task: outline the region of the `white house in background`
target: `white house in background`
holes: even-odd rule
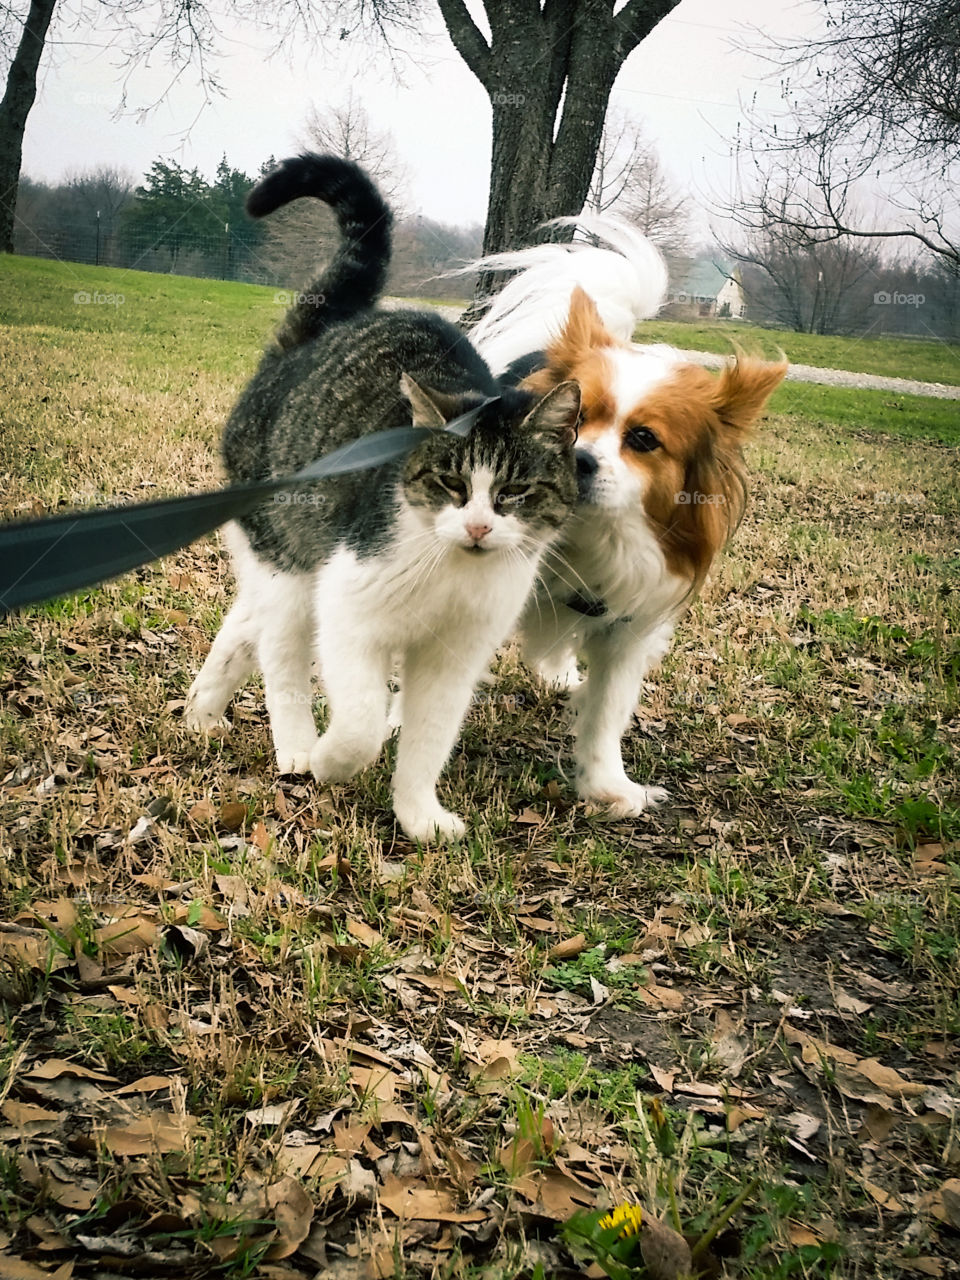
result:
[[[670,290],[668,302],[676,306],[689,308],[694,314],[704,318],[726,317],[736,319],[744,318],[745,302],[739,268],[708,257],[702,257],[695,260],[685,275]]]

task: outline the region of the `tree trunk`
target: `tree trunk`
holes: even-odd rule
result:
[[[615,15],[614,0],[494,0],[484,3],[491,34],[489,45],[461,0],[439,0],[440,10],[456,48],[490,95],[493,112],[491,179],[484,242],[485,255],[515,248],[529,241],[541,223],[560,216],[580,214],[587,199],[611,90],[625,58],[680,0],[631,0]],[[488,275],[478,281],[478,299],[489,292],[493,282]]]
[[[13,233],[16,201],[22,160],[22,143],[28,116],[36,98],[38,69],[48,30],[56,5],[56,0],[31,0],[18,47],[9,71],[5,92],[0,105],[0,252],[13,252]]]

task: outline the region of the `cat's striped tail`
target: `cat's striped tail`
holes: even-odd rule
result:
[[[324,200],[336,215],[342,238],[337,254],[318,278],[297,295],[277,334],[277,341],[282,348],[291,348],[312,340],[331,324],[337,323],[374,304],[383,289],[390,260],[392,214],[371,178],[354,162],[332,155],[308,153],[285,160],[248,192],[246,207],[251,216],[260,218],[298,198],[308,196]]]

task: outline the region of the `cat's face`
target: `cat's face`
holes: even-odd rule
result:
[[[401,386],[413,406],[414,424],[436,427],[434,436],[416,449],[407,460],[403,478],[403,495],[424,529],[444,545],[478,557],[515,549],[528,552],[542,549],[558,531],[577,500],[577,487],[574,451],[580,400],[577,384],[568,381],[543,398],[510,391],[482,411],[466,438],[442,430],[444,425],[478,402],[461,396],[448,396],[420,386],[405,375]]]

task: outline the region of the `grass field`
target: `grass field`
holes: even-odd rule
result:
[[[99,590],[26,612],[0,630],[0,1276],[116,1275],[410,1277],[678,1276],[678,1267],[625,1239],[595,1227],[598,1210],[627,1199],[699,1240],[740,1195],[730,1221],[697,1260],[716,1274],[753,1278],[953,1276],[960,1240],[960,799],[958,781],[960,640],[957,429],[932,400],[883,412],[883,394],[795,386],[782,391],[749,454],[753,494],[746,519],[643,698],[625,753],[635,776],[668,786],[673,803],[642,820],[612,823],[576,804],[568,782],[564,698],[539,691],[508,651],[477,698],[441,790],[470,823],[462,848],[421,850],[402,838],[388,814],[388,761],[333,789],[275,776],[259,686],[238,696],[231,735],[205,742],[183,731],[179,712],[229,599],[229,580],[213,539]],[[265,289],[6,259],[0,261],[0,492],[6,517],[201,486],[217,478],[217,433],[279,312]],[[895,355],[877,371],[925,376]],[[97,290],[115,302],[73,302],[74,292]]]

